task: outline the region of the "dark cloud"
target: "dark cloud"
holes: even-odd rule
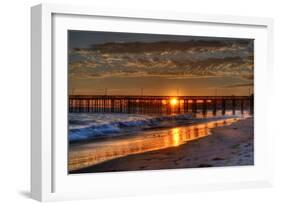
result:
[[[253,80],[253,68],[254,64],[253,51],[253,40],[240,39],[220,40],[201,40],[179,41],[131,42],[111,42],[93,45],[89,48],[81,48],[71,49],[70,54],[70,76],[80,78],[99,78],[111,76],[124,76],[128,77],[133,76],[159,76],[171,78],[183,78],[211,76],[237,76],[243,79],[249,80]]]
[[[251,87],[255,85],[252,83],[245,83],[243,84],[236,84],[224,86],[224,88],[228,88],[241,87]]]
[[[252,41],[246,40],[239,40],[211,40],[213,41],[207,40],[201,40],[179,41],[168,41],[146,42],[126,42],[122,43],[118,42],[110,42],[102,44],[93,44],[90,48],[86,49],[77,48],[73,48],[73,51],[79,52],[84,51],[98,51],[102,53],[135,53],[152,52],[167,51],[167,52],[176,50],[177,51],[189,51],[200,52],[216,50],[224,51],[243,50],[252,49]]]
[[[193,41],[182,42],[172,41],[174,42],[169,41],[153,42],[136,42],[120,43],[116,43],[112,42],[99,45],[92,45],[91,49],[106,53],[140,53],[145,52],[166,51],[171,51],[176,50],[183,51],[192,50],[190,49],[202,50],[210,48],[216,48],[227,47],[231,46],[232,43],[228,41],[211,41],[197,40],[199,41],[191,40]],[[244,45],[243,42],[239,42],[239,44]]]

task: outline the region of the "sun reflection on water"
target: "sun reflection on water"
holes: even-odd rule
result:
[[[206,123],[201,123],[194,125],[190,125],[184,126],[168,129],[152,131],[149,131],[139,134],[125,138],[120,138],[104,141],[75,145],[70,147],[69,156],[69,170],[73,170],[93,165],[116,158],[134,154],[157,150],[172,147],[176,147],[181,145],[189,141],[201,138],[206,136],[210,134],[210,129],[219,126],[228,125],[239,120],[232,118],[234,119],[219,120]]]
[[[173,128],[172,131],[172,146],[176,146],[180,145],[180,133],[178,132],[180,132],[179,128]]]

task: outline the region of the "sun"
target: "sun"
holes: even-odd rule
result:
[[[175,98],[174,98],[170,100],[170,104],[173,106],[178,104],[178,100]]]

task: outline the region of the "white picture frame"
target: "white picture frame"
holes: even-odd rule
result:
[[[32,127],[31,132],[31,197],[40,201],[46,201],[89,198],[158,193],[167,193],[197,191],[207,191],[217,189],[232,189],[254,187],[267,187],[273,185],[273,139],[268,118],[273,113],[270,109],[272,85],[270,80],[273,76],[273,20],[268,18],[227,16],[221,15],[209,15],[169,12],[136,11],[124,9],[104,8],[95,8],[84,6],[77,6],[50,4],[41,4],[31,8],[31,40],[32,58],[31,62],[32,80],[31,91],[32,95],[31,104],[32,113],[31,118]],[[69,29],[90,30],[94,28],[105,29],[104,24],[113,31],[125,31],[161,33],[201,35],[199,36],[249,37],[257,39],[257,48],[255,48],[255,166],[249,167],[240,167],[168,170],[158,171],[145,171],[117,173],[73,175],[67,175],[67,144],[64,144],[67,139],[66,133],[67,127],[66,116],[67,100],[64,101],[67,90],[66,65],[67,46],[65,33]],[[164,28],[168,25],[174,27],[173,31]],[[160,26],[158,31],[152,29],[156,24]],[[193,27],[192,31],[186,30],[186,26]]]

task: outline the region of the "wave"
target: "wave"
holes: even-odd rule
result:
[[[223,116],[212,116],[212,115],[205,117],[198,115],[195,117],[191,114],[167,115],[155,116],[136,114],[108,113],[69,113],[69,133],[68,137],[70,142],[80,141],[85,140],[90,140],[102,138],[107,137],[111,137],[123,135],[130,134],[143,130],[147,130],[157,128],[165,128],[194,123],[198,123],[204,121],[212,121],[221,119],[234,118],[244,117],[245,118],[250,115],[247,113],[243,115],[239,114],[233,115],[230,112]]]
[[[145,115],[113,114],[101,114],[93,113],[91,114],[81,114],[72,114],[69,119],[69,139],[71,142],[76,141],[94,139],[101,138],[109,135],[120,134],[131,132],[135,132],[141,130],[162,127],[166,127],[178,124],[183,122],[187,123],[186,120],[192,120],[192,115],[188,114],[177,115],[171,116],[151,116]],[[76,120],[79,118],[80,116],[80,120]]]

